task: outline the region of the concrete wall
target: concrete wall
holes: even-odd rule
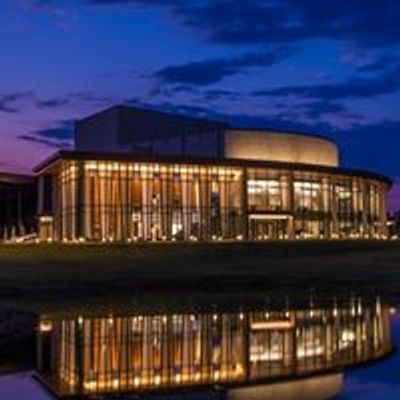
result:
[[[76,123],[75,132],[75,148],[80,151],[118,151],[122,149],[119,143],[119,116],[120,110],[116,107],[101,112],[87,118],[81,120]]]
[[[149,141],[138,142],[132,145],[132,151],[137,153],[152,154],[170,156],[219,158],[223,156],[223,146],[219,139],[224,134],[217,132],[207,132],[203,133],[175,136],[167,136],[163,138],[159,138]]]
[[[337,146],[331,141],[321,138],[298,134],[284,133],[260,130],[227,130],[225,134],[225,158],[288,162],[319,165],[334,166],[339,166],[339,156]]]
[[[294,380],[281,383],[269,384],[248,387],[229,390],[227,400],[265,400],[269,399],[278,400],[327,400],[333,398],[341,392],[343,385],[343,375],[339,373],[330,375],[298,380]]]
[[[160,147],[160,154],[186,154],[185,146],[190,146],[189,142],[194,141],[194,154],[197,150],[201,156],[206,150],[215,144],[205,143],[203,139],[213,140],[217,134],[227,128],[227,124],[174,114],[125,106],[115,106],[83,119],[76,123],[75,136],[75,146],[77,150],[86,151],[101,151],[105,152],[116,151],[131,151],[147,153],[154,152],[155,145]],[[170,147],[177,143],[176,148]]]

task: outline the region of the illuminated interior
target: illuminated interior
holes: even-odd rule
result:
[[[93,317],[56,318],[42,317],[38,337],[38,357],[41,376],[61,394],[93,393],[168,389],[178,387],[217,384],[239,384],[262,381],[277,377],[302,375],[335,368],[341,368],[381,357],[392,349],[389,327],[389,310],[378,301],[363,305],[359,299],[345,306],[324,308],[311,307],[300,310],[287,309],[279,311],[263,310],[233,313],[229,312],[168,314],[149,314],[112,315]]]
[[[95,241],[99,242],[126,241],[130,242],[143,241],[254,240],[363,238],[384,239],[387,235],[385,195],[389,187],[388,182],[364,176],[274,167],[256,167],[240,165],[197,164],[121,161],[61,160],[40,176],[53,176],[53,206],[51,214],[40,220],[41,240],[46,240],[45,232],[52,235],[51,239],[66,241]]]

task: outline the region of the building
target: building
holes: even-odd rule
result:
[[[399,239],[400,237],[400,210],[398,210],[391,214],[390,215],[388,219],[388,236],[392,239]]]
[[[0,173],[0,240],[9,240],[19,236],[23,236],[34,231],[36,227],[36,184],[34,176],[29,176],[6,173]]]
[[[39,319],[37,334],[37,370],[40,378],[59,398],[78,399],[117,394],[141,395],[183,390],[208,389],[218,386],[232,390],[282,380],[287,380],[324,374],[334,371],[341,372],[348,368],[382,358],[393,352],[393,343],[390,332],[390,308],[377,299],[362,303],[360,299],[355,299],[350,303],[320,307],[312,305],[302,309],[296,308],[278,309],[267,307],[239,311],[229,310],[218,310],[199,312],[194,310],[152,314],[129,311],[125,313],[84,315],[62,311],[61,315],[45,315]],[[256,398],[253,396],[239,396],[241,390],[235,398]],[[257,398],[265,399],[265,392]],[[278,398],[275,390],[271,398]]]
[[[385,196],[391,185],[390,179],[374,173],[343,168],[339,164],[339,151],[336,144],[326,138],[304,134],[266,130],[236,129],[221,123],[126,107],[114,107],[76,123],[76,150],[59,152],[36,167],[39,178],[39,192],[40,238],[70,241],[113,241],[164,240],[169,241],[188,240],[247,240],[363,238],[368,239],[387,238],[386,209]],[[46,192],[51,192],[51,198],[46,198]]]

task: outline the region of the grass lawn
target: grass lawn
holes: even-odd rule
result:
[[[392,295],[400,294],[400,242],[338,241],[328,242],[311,241],[299,242],[188,244],[174,244],[159,243],[127,245],[122,244],[102,245],[65,245],[61,244],[35,245],[0,245],[0,299],[9,301],[20,296],[55,296],[72,297],[79,293],[118,293],[122,291],[149,289],[182,289],[217,290],[242,287],[269,289],[278,288],[304,290],[312,289],[329,291],[350,290],[374,293],[381,292]]]

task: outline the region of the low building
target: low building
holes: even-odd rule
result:
[[[391,185],[390,180],[380,174],[343,168],[339,164],[339,151],[335,143],[323,137],[297,133],[266,130],[234,129],[225,124],[124,107],[114,107],[78,123],[76,131],[76,150],[59,152],[43,162],[35,169],[39,176],[39,214],[41,218],[41,237],[67,241],[86,240],[90,241],[187,240],[250,240],[359,238],[374,239],[387,238],[386,203],[385,196]],[[46,191],[51,191],[51,199],[46,201]],[[149,126],[146,121],[151,121],[151,114],[155,119]],[[162,135],[164,124],[167,133]]]
[[[34,176],[29,176],[6,173],[0,173],[0,240],[10,240],[19,236],[23,236],[34,231],[36,227],[36,182]]]

